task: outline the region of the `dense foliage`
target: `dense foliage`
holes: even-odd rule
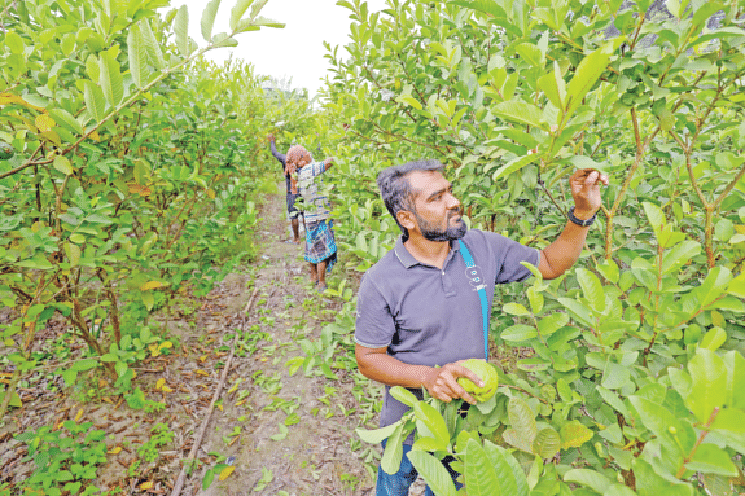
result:
[[[469,494],[704,494],[724,494],[743,486],[741,404],[745,299],[745,175],[742,79],[745,68],[744,12],[739,2],[610,2],[474,0],[441,2],[388,0],[388,9],[373,14],[360,1],[342,0],[353,18],[349,59],[328,48],[335,76],[327,88],[332,107],[341,114],[340,152],[346,155],[336,187],[342,239],[364,270],[392,245],[397,229],[376,198],[374,178],[383,166],[421,157],[437,158],[450,165],[450,176],[473,226],[504,233],[526,244],[543,248],[561,230],[571,199],[565,180],[576,167],[596,167],[612,177],[600,215],[578,267],[557,281],[544,282],[537,275],[530,284],[498,288],[491,329],[504,357],[513,346],[531,355],[502,365],[499,396],[460,419],[437,402],[419,402],[399,391],[400,399],[411,403],[413,413],[393,429],[364,435],[369,442],[389,437],[383,468],[396,469],[401,452],[394,448],[417,425],[414,463],[440,496],[456,492],[436,458],[455,454]]]

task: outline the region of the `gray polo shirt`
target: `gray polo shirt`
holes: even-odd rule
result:
[[[466,267],[457,242],[453,242],[442,269],[419,262],[407,251],[400,236],[395,246],[364,274],[359,290],[355,334],[355,341],[362,346],[372,348],[387,347],[388,354],[407,364],[440,366],[463,359],[484,358],[484,342],[481,305],[476,286],[466,271]],[[463,239],[474,260],[486,290],[489,312],[493,301],[495,285],[523,280],[532,273],[520,263],[525,261],[537,266],[540,258],[539,251],[494,233],[469,229]],[[383,408],[381,414],[381,427],[394,423],[410,409],[390,395],[390,387],[386,386]],[[411,390],[418,398],[422,397],[421,390]]]

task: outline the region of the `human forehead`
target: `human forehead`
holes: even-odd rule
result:
[[[425,198],[431,194],[440,190],[447,189],[450,187],[450,182],[445,178],[441,172],[437,171],[415,171],[410,174],[409,179],[412,191],[416,198]]]

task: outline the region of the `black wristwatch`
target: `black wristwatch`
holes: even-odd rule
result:
[[[579,226],[584,227],[588,227],[592,225],[596,218],[597,212],[590,218],[585,220],[577,218],[574,214],[574,207],[571,207],[568,212],[567,216],[570,221]]]

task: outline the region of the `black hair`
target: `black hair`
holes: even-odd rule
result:
[[[405,210],[414,212],[414,193],[411,187],[409,176],[411,173],[421,171],[426,172],[443,171],[444,165],[437,160],[420,160],[386,168],[379,173],[377,179],[377,184],[380,190],[382,198],[387,209],[403,233],[403,241],[408,240],[408,231],[399,222],[396,215],[398,211]]]

